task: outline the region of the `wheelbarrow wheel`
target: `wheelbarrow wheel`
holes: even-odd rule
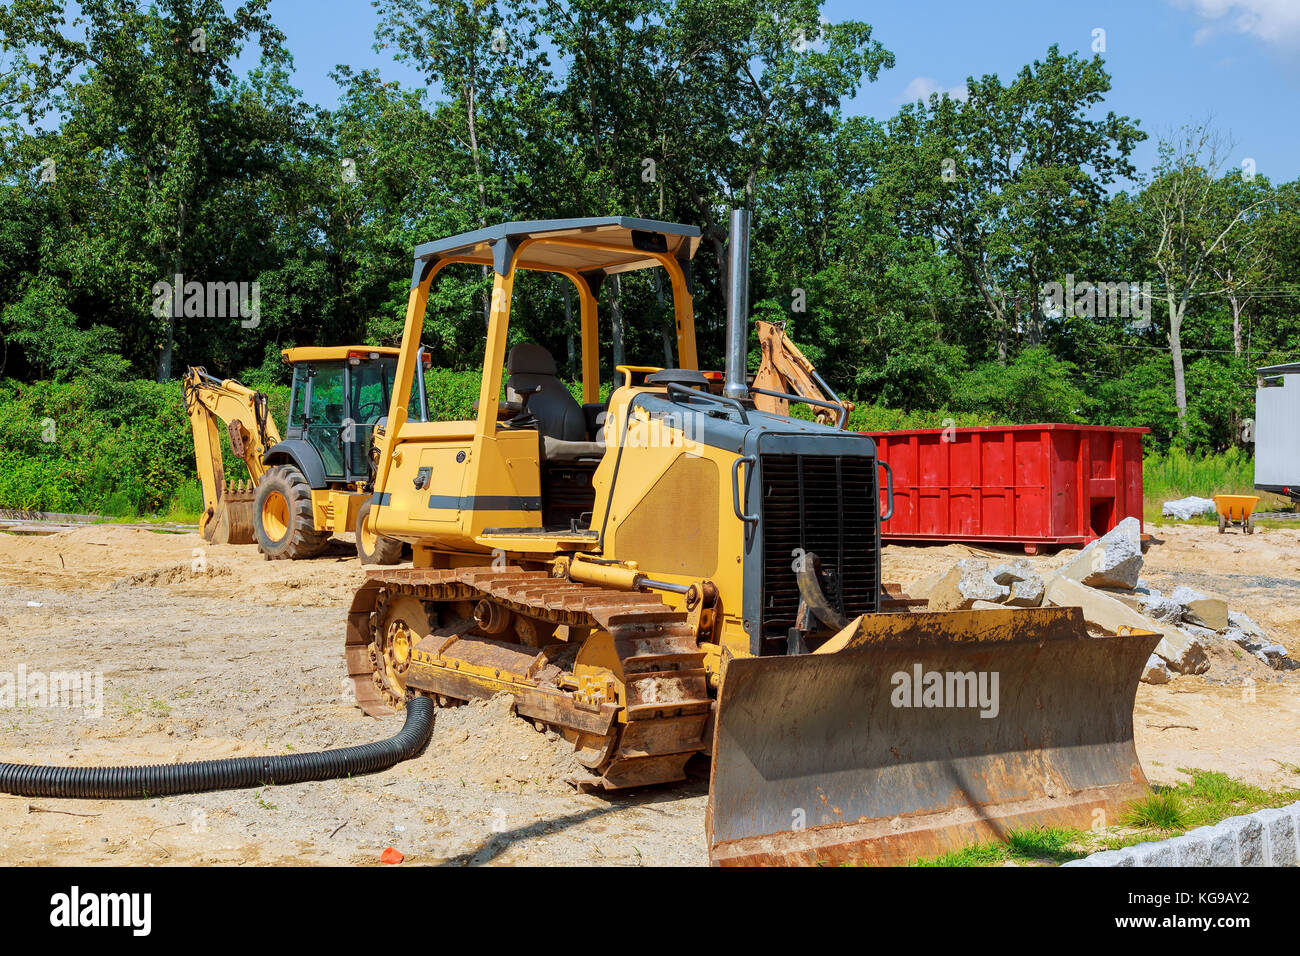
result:
[[[1252,515],[1245,523],[1245,534],[1253,534],[1255,530],[1255,520]]]
[[[1227,525],[1227,519],[1221,513],[1218,517],[1218,532],[1221,534],[1225,533]]]

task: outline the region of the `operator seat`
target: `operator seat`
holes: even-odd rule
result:
[[[570,460],[602,457],[605,450],[603,442],[588,441],[585,415],[581,407],[557,376],[554,358],[544,347],[531,343],[521,343],[512,347],[507,358],[507,400],[522,403],[527,392],[526,415],[536,420],[536,427],[541,437],[542,457],[548,460]]]

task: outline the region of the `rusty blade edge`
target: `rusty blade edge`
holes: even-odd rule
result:
[[[930,814],[923,813],[753,836],[710,846],[710,864],[721,866],[792,866],[851,865],[892,866],[962,848],[973,843],[1003,840],[1012,830],[1037,826],[1056,826],[1089,829],[1102,811],[1103,819],[1118,820],[1128,803],[1145,795],[1145,786],[1135,781],[1080,791],[1063,799],[1044,798],[1005,805],[968,806]]]

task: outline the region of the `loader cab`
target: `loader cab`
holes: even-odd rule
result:
[[[319,459],[319,475],[327,484],[369,481],[369,453],[376,424],[388,413],[398,361],[397,348],[290,348],[282,353],[284,361],[293,368],[286,440],[299,442],[300,453]]]
[[[395,400],[388,416],[397,430],[382,456],[384,473],[376,479],[376,491],[390,495],[392,508],[380,508],[378,526],[386,533],[441,539],[450,544],[513,536],[587,541],[594,536],[595,476],[606,461],[605,416],[609,403],[602,400],[598,300],[608,277],[656,267],[664,271],[672,295],[677,360],[681,369],[697,369],[693,309],[686,271],[701,239],[697,227],[623,217],[505,223],[417,247],[403,344],[394,387],[399,395],[411,386],[430,287],[441,269],[456,264],[492,270],[493,286],[481,380],[474,421],[417,424],[408,407]],[[511,342],[510,319],[516,277],[521,271],[551,273],[571,283],[577,294],[580,335],[580,373],[575,395],[560,376],[554,356],[541,342]],[[656,369],[620,367],[614,374],[613,389],[639,382]]]

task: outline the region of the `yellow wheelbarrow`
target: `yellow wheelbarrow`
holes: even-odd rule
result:
[[[1260,498],[1256,496],[1240,495],[1217,495],[1212,497],[1218,512],[1218,530],[1222,535],[1229,525],[1241,527],[1246,534],[1254,534],[1255,524],[1252,513]]]

